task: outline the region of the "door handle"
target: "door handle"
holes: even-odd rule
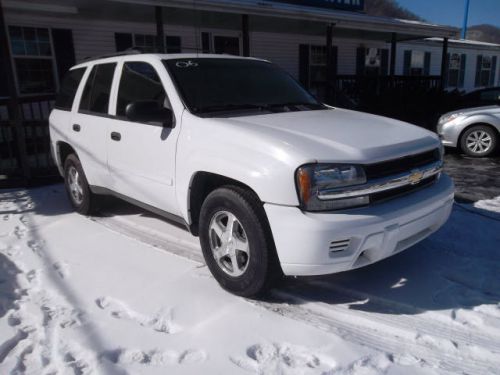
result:
[[[117,132],[111,132],[111,139],[115,141],[120,141],[121,139],[121,134]]]
[[[81,126],[78,124],[73,124],[73,126],[72,127],[75,132],[79,132],[81,130]]]

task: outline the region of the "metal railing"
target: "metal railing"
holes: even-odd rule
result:
[[[9,105],[9,98],[0,99],[0,185],[11,185],[21,181],[25,184],[36,183],[36,180],[54,177],[58,175],[57,169],[51,157],[48,118],[54,102],[54,95],[22,97],[17,99],[17,108],[19,120],[14,120],[15,117],[12,112],[14,107]]]

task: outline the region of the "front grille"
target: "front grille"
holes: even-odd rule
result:
[[[424,179],[417,184],[413,185],[407,185],[399,188],[388,190],[382,192],[376,193],[370,195],[370,203],[379,203],[389,199],[391,199],[410,193],[428,186],[436,181],[438,175],[435,175]]]
[[[366,176],[368,180],[389,176],[411,171],[411,170],[440,160],[440,153],[439,149],[435,149],[429,151],[396,159],[377,163],[364,166]]]

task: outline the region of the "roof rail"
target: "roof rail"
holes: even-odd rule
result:
[[[83,61],[88,61],[106,58],[110,57],[114,57],[128,55],[130,55],[141,54],[145,52],[141,49],[136,47],[132,47],[134,48],[129,48],[123,51],[95,56],[88,56],[83,59]]]

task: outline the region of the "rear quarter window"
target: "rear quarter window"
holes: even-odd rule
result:
[[[87,79],[80,103],[79,112],[89,112],[97,114],[107,114],[110,95],[114,72],[117,63],[105,63],[101,64],[95,65]]]
[[[74,69],[67,72],[64,78],[57,96],[54,107],[61,110],[71,111],[72,105],[78,88],[82,78],[85,72],[86,68],[77,68],[79,69]]]

